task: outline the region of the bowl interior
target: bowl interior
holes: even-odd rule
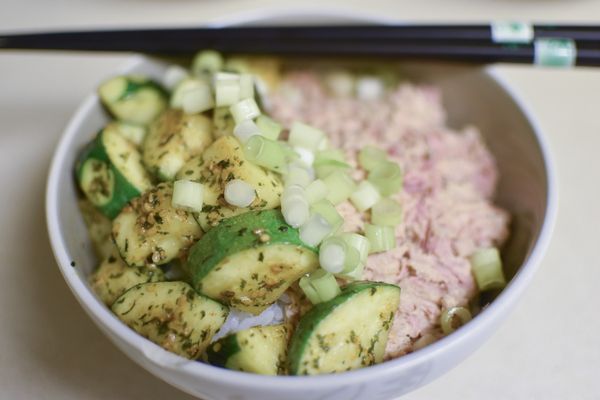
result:
[[[496,159],[500,175],[495,202],[511,212],[511,234],[503,249],[503,258],[507,277],[513,277],[531,252],[540,233],[546,210],[548,191],[547,175],[543,155],[527,118],[517,107],[511,97],[500,88],[498,83],[491,79],[486,69],[450,64],[428,63],[405,63],[398,65],[390,62],[387,66],[413,82],[435,85],[442,91],[444,106],[448,112],[449,126],[459,129],[471,124],[479,128],[486,142]],[[82,279],[93,270],[96,264],[83,220],[76,211],[77,189],[71,172],[75,163],[78,152],[109,119],[95,97],[87,101],[69,145],[71,150],[62,161],[64,174],[59,178],[59,218],[68,248]],[[165,61],[158,59],[141,59],[125,69],[130,72],[147,74],[159,78],[167,65]],[[326,61],[326,66],[345,64],[349,62]]]
[[[506,274],[512,279],[506,291],[513,285],[534,249],[544,226],[551,189],[543,150],[535,131],[526,114],[505,89],[494,77],[494,72],[487,69],[460,65],[425,63],[390,63],[388,67],[397,69],[403,76],[414,82],[434,85],[440,88],[445,106],[448,112],[450,126],[459,129],[467,125],[474,125],[480,129],[489,147],[495,156],[500,173],[496,202],[512,214],[511,235],[503,250]],[[94,307],[98,309],[104,307],[96,297],[87,283],[87,277],[97,264],[85,225],[77,207],[77,190],[72,170],[79,152],[107,122],[108,118],[96,97],[91,95],[79,109],[62,139],[50,175],[48,191],[48,210],[50,225],[51,240],[61,268],[79,300],[83,302],[96,301],[92,308],[89,303],[85,307],[92,316],[97,311],[90,311]],[[137,57],[121,72],[138,73],[160,78],[167,65],[165,60]],[[431,376],[415,381],[413,387],[406,385],[402,391],[410,390],[433,377],[433,373],[424,371]],[[68,275],[77,273],[77,289]],[[105,327],[101,328],[115,339],[118,334]],[[399,365],[405,361],[401,358],[385,364]],[[73,268],[65,258],[75,263]],[[483,310],[483,315],[492,310]],[[87,296],[87,300],[82,300],[82,296]]]

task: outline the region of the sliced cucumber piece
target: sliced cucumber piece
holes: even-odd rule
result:
[[[146,125],[152,121],[166,108],[168,95],[167,93],[159,84],[152,80],[141,76],[118,76],[108,80],[101,85],[98,90],[101,101],[104,105],[115,118],[124,122],[141,125]]]
[[[146,135],[146,127],[129,123],[117,121],[113,121],[107,125],[112,129],[116,129],[119,134],[139,148],[143,142]]]
[[[127,291],[114,302],[112,310],[122,321],[135,331],[169,351],[190,359],[195,359],[199,357],[209,344],[212,337],[222,326],[228,314],[228,308],[216,302],[196,293],[191,286],[183,282],[155,282],[136,285]]]
[[[122,260],[117,251],[115,251],[104,260],[90,278],[90,284],[95,293],[99,296],[102,301],[109,306],[128,289],[140,283],[164,281],[165,277],[163,271],[158,268],[153,266],[135,267],[130,267]]]
[[[394,285],[375,282],[355,282],[345,287],[341,294],[327,302],[316,305],[302,317],[291,340],[289,354],[290,375],[311,375],[352,370],[382,362],[390,328],[400,300],[400,288]]]
[[[213,117],[214,135],[216,139],[223,136],[231,136],[235,127],[235,122],[228,107],[218,107],[213,110]]]
[[[306,246],[299,238],[298,231],[287,224],[278,210],[265,210],[245,213],[225,220],[218,226],[209,231],[191,248],[186,267],[193,277],[194,285],[198,291],[212,298],[216,299],[237,309],[257,315],[277,300],[286,289],[303,275],[318,268],[318,257],[315,249]]]
[[[151,171],[162,181],[168,181],[173,180],[176,174],[186,162],[194,156],[201,154],[213,141],[211,120],[206,116],[199,114],[189,115],[184,113],[180,110],[168,109],[158,119],[151,124],[147,137],[143,144],[143,161],[147,168]]]
[[[227,336],[210,345],[206,352],[207,360],[210,364],[234,370],[266,375],[280,375],[285,373],[287,346],[289,334],[289,327],[283,324],[278,325],[253,327]]]
[[[171,203],[172,199],[173,187],[171,183],[161,183],[130,202],[113,221],[112,235],[122,258],[131,266],[142,266],[150,264],[161,265],[167,263],[175,258],[184,256],[191,244],[201,237],[202,231],[190,212],[174,208]]]
[[[283,189],[282,182],[277,175],[258,166],[246,160],[241,144],[233,136],[226,136],[218,139],[210,145],[202,155],[203,163],[198,181],[204,185],[204,208],[197,219],[205,231],[216,225],[223,219],[252,210],[274,209],[280,205],[280,195]],[[233,179],[240,179],[252,186],[256,192],[256,197],[249,207],[241,208],[227,204],[224,200],[224,192],[226,184]]]
[[[95,139],[83,152],[76,167],[76,172],[79,185],[90,202],[111,219],[115,217],[129,200],[140,195],[144,191],[151,187],[150,179],[141,162],[141,155],[134,145],[119,134],[114,125],[109,125],[99,133]]]
[[[111,235],[112,224],[110,219],[109,219],[103,214],[87,199],[83,199],[77,202],[85,223],[96,255],[98,259],[104,259],[110,256],[115,248]]]

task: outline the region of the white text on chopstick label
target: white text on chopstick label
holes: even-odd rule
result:
[[[491,33],[493,42],[498,43],[529,43],[533,40],[534,34],[533,28],[529,23],[515,22],[508,22],[496,22],[491,24]]]

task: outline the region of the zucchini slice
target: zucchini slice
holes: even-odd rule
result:
[[[228,315],[228,309],[217,302],[196,293],[191,286],[183,282],[152,282],[137,285],[128,290],[116,300],[112,306],[112,311],[126,324],[135,331],[169,351],[190,359],[196,359],[201,355],[209,344],[213,335],[220,329]]]
[[[176,174],[187,161],[194,156],[202,153],[213,141],[212,130],[212,121],[207,117],[201,114],[187,115],[180,110],[168,109],[159,118],[150,125],[149,132],[143,144],[143,161],[147,168],[151,171],[162,181],[168,181],[173,180]]]
[[[280,206],[280,197],[283,187],[280,178],[275,174],[246,160],[242,147],[238,140],[231,136],[225,136],[218,139],[210,145],[202,155],[203,163],[200,169],[198,181],[204,184],[204,209],[198,216],[198,220],[205,231],[217,225],[222,219],[254,210],[272,209]],[[224,201],[224,190],[227,183],[234,179],[240,179],[251,185],[256,190],[256,198],[248,208],[241,208],[230,205]]]
[[[214,129],[214,135],[217,139],[223,136],[229,136],[233,135],[233,131],[235,126],[235,121],[228,107],[218,107],[213,110],[212,118]]]
[[[129,123],[118,121],[112,121],[106,126],[116,130],[121,136],[128,140],[132,143],[139,149],[143,142],[146,135],[146,127]]]
[[[253,327],[227,336],[213,343],[206,351],[207,363],[229,369],[265,375],[280,375],[285,374],[285,370],[287,351],[287,345],[289,337],[289,327],[284,324],[277,325]]]
[[[355,282],[345,287],[340,295],[329,301],[316,305],[302,317],[291,340],[288,360],[291,375],[310,375],[348,371],[382,362],[390,328],[400,300],[400,288],[394,285],[375,282]]]
[[[165,264],[177,257],[183,257],[192,243],[202,236],[202,231],[190,212],[175,208],[171,205],[173,190],[172,183],[161,183],[130,202],[113,221],[112,232],[113,238],[121,256],[129,266],[142,266],[150,264],[161,265]]]
[[[99,266],[97,270],[90,276],[90,285],[94,291],[106,305],[111,306],[117,298],[130,288],[141,283],[164,281],[165,277],[162,270],[154,266],[134,267],[130,267],[124,262],[115,250],[113,254],[109,255]]]
[[[85,198],[78,201],[78,205],[89,234],[95,254],[98,259],[104,259],[110,256],[115,249],[115,247],[111,237],[112,224],[110,219],[109,219],[103,214],[88,200]]]
[[[277,300],[286,289],[303,275],[316,269],[319,264],[316,249],[307,246],[301,241],[297,230],[286,224],[279,210],[266,210],[245,213],[225,220],[218,226],[209,231],[191,248],[186,267],[191,273],[195,288],[202,293],[234,308],[257,315]]]
[[[105,82],[99,87],[98,92],[102,103],[115,118],[124,122],[140,125],[146,125],[155,119],[167,106],[168,93],[156,82],[145,77],[144,76],[119,76],[112,78]]]
[[[109,125],[99,132],[94,141],[89,144],[82,154],[76,167],[76,173],[79,185],[89,201],[104,214],[112,219],[118,214],[128,201],[151,187],[150,178],[142,164],[140,154],[133,144],[119,134],[114,125]]]

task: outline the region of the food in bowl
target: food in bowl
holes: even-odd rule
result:
[[[497,176],[494,161],[474,127],[457,133],[446,127],[440,99],[435,89],[396,81],[396,77],[348,70],[323,72],[317,69],[280,70],[276,59],[224,59],[215,52],[201,52],[189,71],[173,65],[160,83],[138,76],[119,76],[100,85],[100,99],[114,118],[83,151],[75,168],[77,180],[83,194],[82,209],[99,256],[99,266],[89,279],[98,296],[129,327],[166,349],[184,357],[227,368],[262,374],[310,375],[346,371],[371,365],[411,352],[455,330],[478,311],[478,293],[502,288],[505,283],[498,248],[508,236],[509,214],[491,203]]]

